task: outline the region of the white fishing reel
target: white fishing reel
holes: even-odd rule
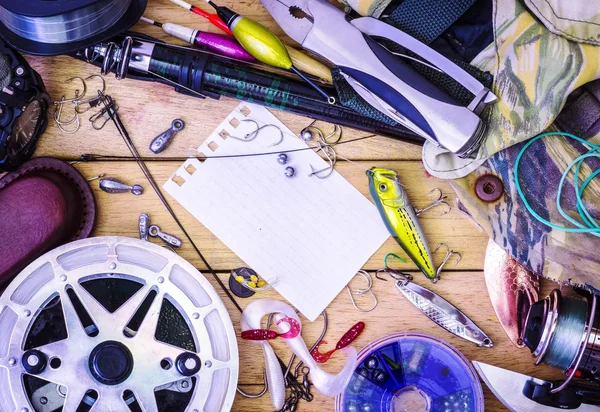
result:
[[[70,243],[43,255],[17,276],[0,297],[0,411],[42,412],[107,411],[115,412],[144,411],[195,412],[229,411],[234,399],[239,371],[238,350],[234,328],[222,301],[212,286],[192,265],[167,249],[140,240],[118,237],[98,237]]]

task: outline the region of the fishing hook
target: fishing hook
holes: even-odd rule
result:
[[[261,126],[255,120],[249,119],[243,119],[242,122],[251,122],[256,125],[256,129],[244,135],[244,137],[242,138],[231,135],[226,136],[245,142],[251,142],[257,138],[261,130],[265,129],[269,127],[273,127],[277,129],[280,133],[280,137],[278,141],[269,145],[268,147],[273,147],[279,145],[283,141],[284,137],[283,131],[276,125],[272,124],[268,124]]]
[[[446,212],[441,213],[442,216],[450,212],[451,208],[450,204],[446,200],[448,196],[444,196],[442,191],[438,188],[434,188],[427,194],[431,194],[436,191],[439,192],[438,198],[434,200],[431,204],[421,209],[414,209],[417,216],[426,211],[430,209],[444,204],[447,208]]]
[[[58,100],[53,104],[57,107],[54,113],[54,119],[58,125],[67,125],[71,124],[77,120],[78,120],[77,112],[72,119],[71,119],[67,121],[61,121],[62,110],[64,102],[66,102],[64,94],[59,102]]]
[[[308,142],[314,137],[312,132],[313,130],[317,132],[320,141],[325,145],[330,145],[338,143],[341,139],[343,135],[343,131],[342,127],[336,124],[333,125],[334,127],[332,132],[326,135],[321,129],[315,126],[316,120],[313,120],[310,124],[301,131],[299,137],[303,140]],[[331,141],[329,139],[333,137]]]
[[[74,80],[78,80],[82,83],[83,87],[83,92],[80,96],[79,93],[79,89],[75,89],[75,97],[70,99],[65,99],[63,95],[63,99],[59,101],[54,101],[54,104],[75,103],[83,98],[86,94],[87,90],[87,86],[85,81],[83,78],[75,76],[64,81],[66,82],[63,83],[70,83]]]
[[[352,291],[348,283],[346,287],[352,303],[355,308],[361,312],[365,313],[370,312],[376,308],[378,304],[378,301],[373,291],[372,292],[373,281],[369,273],[363,270],[359,270],[355,275],[360,275],[364,277],[367,281],[367,289],[357,289]],[[357,305],[355,300],[354,295],[363,295],[367,293],[371,294],[373,300],[373,304],[370,308],[366,309],[361,308]]]
[[[237,387],[237,392],[244,396],[244,397],[254,399],[259,398],[266,394],[268,390],[268,383],[267,374],[265,369],[263,369],[264,388],[263,389],[260,393],[256,394],[250,394]]]
[[[436,275],[438,278],[441,272],[442,272],[443,268],[452,255],[457,255],[458,259],[455,263],[453,267],[454,269],[454,266],[455,268],[462,258],[461,254],[450,249],[448,245],[444,243],[440,243],[433,252],[435,253],[439,250],[441,246],[445,246],[445,247],[447,251],[445,256],[443,260],[436,270]]]
[[[337,163],[337,154],[331,145],[327,144],[323,144],[322,142],[318,142],[318,147],[316,152],[323,151],[329,163],[329,166],[325,168],[319,170],[315,170],[311,163],[311,172],[309,175],[309,177],[315,176],[320,179],[325,179],[329,177],[334,171],[335,164]],[[324,172],[327,172],[323,175],[320,175]]]
[[[322,141],[326,144],[333,144],[338,143],[341,139],[343,135],[343,131],[342,127],[336,124],[333,124],[334,128],[332,132],[326,136],[322,136],[323,134],[320,135],[323,137],[320,137]],[[335,137],[331,141],[327,140],[333,137]]]
[[[62,131],[67,134],[74,134],[79,130],[80,126],[80,120],[78,115],[75,111],[74,117],[67,121],[61,121],[60,117],[62,116],[63,103],[54,103],[57,107],[54,113],[53,117],[56,123],[58,128]],[[63,127],[69,125],[75,123],[75,128],[72,130],[68,130]],[[64,99],[64,95],[61,100],[62,102]]]

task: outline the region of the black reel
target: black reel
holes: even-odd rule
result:
[[[30,158],[34,151],[37,141],[47,126],[50,100],[40,75],[32,69],[22,55],[17,52],[0,39],[0,171],[6,171],[13,170]]]
[[[561,385],[562,381],[552,383],[548,382],[541,384],[537,383],[532,380],[527,382],[523,389],[523,395],[539,404],[561,409],[577,409],[584,403],[588,405],[600,405],[600,387],[593,385],[589,385],[578,383],[571,383],[564,389],[556,393],[552,393],[552,389]]]

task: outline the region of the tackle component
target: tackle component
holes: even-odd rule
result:
[[[100,180],[99,185],[100,189],[104,192],[113,194],[116,193],[125,193],[129,192],[137,196],[142,195],[143,193],[143,188],[139,185],[135,185],[131,186],[121,182],[119,180],[112,178],[105,178]]]
[[[88,62],[100,67],[103,74],[114,72],[119,79],[125,77],[141,80],[158,82],[173,86],[177,92],[200,98],[208,97],[217,99],[221,96],[228,96],[272,107],[332,123],[343,125],[403,140],[416,144],[422,144],[424,139],[402,127],[371,119],[339,104],[331,105],[322,101],[319,95],[310,87],[303,82],[277,73],[267,73],[259,68],[201,50],[161,43],[147,36],[135,33],[127,37],[119,36],[107,42],[98,43],[78,52],[74,57]]]
[[[340,74],[356,92],[375,109],[432,142],[462,157],[468,157],[477,153],[485,134],[486,125],[479,116],[484,107],[497,99],[485,86],[457,65],[431,48],[398,29],[372,17],[351,18],[333,4],[325,0],[260,0],[265,7],[285,32],[306,49],[319,55],[337,67]],[[447,74],[471,92],[474,97],[467,107],[462,106],[446,93],[422,76],[403,60],[396,56],[378,42],[384,40],[395,43],[409,50],[441,71]]]
[[[362,333],[364,330],[365,326],[364,322],[360,321],[354,325],[341,337],[337,344],[335,348],[325,353],[321,353],[319,350],[319,345],[328,343],[325,341],[321,341],[311,352],[313,359],[318,363],[326,363],[337,350],[340,350],[346,347],[356,340]]]
[[[208,280],[189,263],[166,248],[136,239],[120,237],[95,237],[61,246],[38,258],[17,276],[0,297],[0,347],[7,349],[0,356],[1,410],[50,412],[60,409],[73,412],[79,410],[118,411],[138,410],[151,411],[201,410],[214,411],[229,410],[233,404],[239,371],[238,350],[235,331],[223,302]],[[198,382],[212,383],[205,387]]]
[[[184,121],[180,119],[173,120],[170,128],[159,135],[153,139],[151,143],[149,148],[153,153],[158,154],[164,151],[170,144],[176,133],[184,129],[185,125]]]
[[[144,213],[141,213],[138,220],[138,225],[140,237],[140,239],[145,241],[149,241],[148,237],[149,235],[150,219],[148,214]]]
[[[390,234],[428,279],[435,283],[439,278],[432,259],[432,255],[429,245],[419,222],[414,208],[410,202],[406,193],[403,189],[396,171],[382,168],[373,168],[367,171],[370,193]]]
[[[600,382],[600,315],[600,309],[597,304],[597,295],[587,295],[583,298],[563,296],[557,288],[546,298],[533,304],[530,308],[526,319],[523,340],[534,356],[536,365],[543,364],[563,369],[568,377],[563,384],[550,392],[557,393],[566,387],[572,379],[576,376],[592,381]]]
[[[466,315],[453,305],[434,292],[412,282],[412,276],[386,267],[387,268],[378,271],[376,277],[381,280],[387,280],[378,276],[381,273],[385,273],[394,279],[396,288],[419,310],[434,322],[454,335],[474,343],[479,347],[493,348],[493,341]]]
[[[484,264],[484,275],[489,296],[495,312],[505,332],[516,347],[521,348],[525,346],[522,339],[526,316],[531,305],[538,300],[539,286],[539,277],[519,263],[503,249],[490,239],[487,246]]]
[[[140,20],[161,28],[166,33],[199,48],[204,48],[221,55],[230,57],[239,60],[251,62],[256,62],[256,59],[245,50],[233,37],[226,35],[200,31],[176,24],[170,23],[162,23],[143,17]]]
[[[159,238],[169,245],[173,247],[178,248],[182,245],[182,241],[175,236],[161,231],[160,227],[156,225],[149,226],[148,232],[149,236],[154,237],[158,237]]]
[[[290,70],[301,78],[323,97],[327,101],[333,105],[336,101],[335,97],[331,96],[299,70],[294,64],[288,50],[278,37],[274,35],[271,31],[261,24],[255,21],[239,15],[227,7],[219,6],[210,0],[205,1],[217,10],[217,15],[224,21],[231,30],[234,36],[247,51],[258,60],[270,66],[286,70]]]

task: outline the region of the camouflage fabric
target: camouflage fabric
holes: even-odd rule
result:
[[[600,238],[589,234],[571,233],[553,229],[537,221],[525,207],[516,190],[513,173],[516,158],[525,143],[520,143],[493,155],[478,169],[465,178],[449,181],[459,200],[459,208],[470,216],[493,240],[521,263],[536,273],[553,280],[600,291],[600,256],[597,252],[600,248]],[[555,206],[559,180],[567,165],[581,153],[588,151],[580,143],[561,137],[546,137],[534,143],[525,153],[519,167],[519,181],[528,201],[535,211],[556,224],[572,226],[562,218]],[[487,203],[479,200],[474,190],[478,177],[491,173],[500,178],[504,185],[504,194],[497,202]],[[600,178],[590,183],[583,199],[595,219],[600,219]],[[570,216],[576,217],[575,192],[571,183],[567,183],[563,188],[562,206]],[[585,178],[593,171],[600,168],[600,158],[593,158],[586,162]],[[600,134],[588,141],[600,145]]]
[[[527,6],[540,20],[548,29],[554,33],[575,41],[594,44],[596,45],[600,44],[600,11],[595,3],[588,0],[524,0]]]
[[[471,64],[494,75],[494,83],[492,90],[500,99],[482,114],[488,125],[485,139],[475,159],[462,159],[431,144],[426,144],[423,150],[423,159],[426,169],[434,176],[447,179],[463,177],[475,170],[488,158],[501,150],[537,135],[550,126],[564,105],[568,95],[578,87],[600,76],[600,48],[592,45],[571,41],[550,31],[518,0],[494,0],[493,22],[495,33],[495,41],[474,59]]]

